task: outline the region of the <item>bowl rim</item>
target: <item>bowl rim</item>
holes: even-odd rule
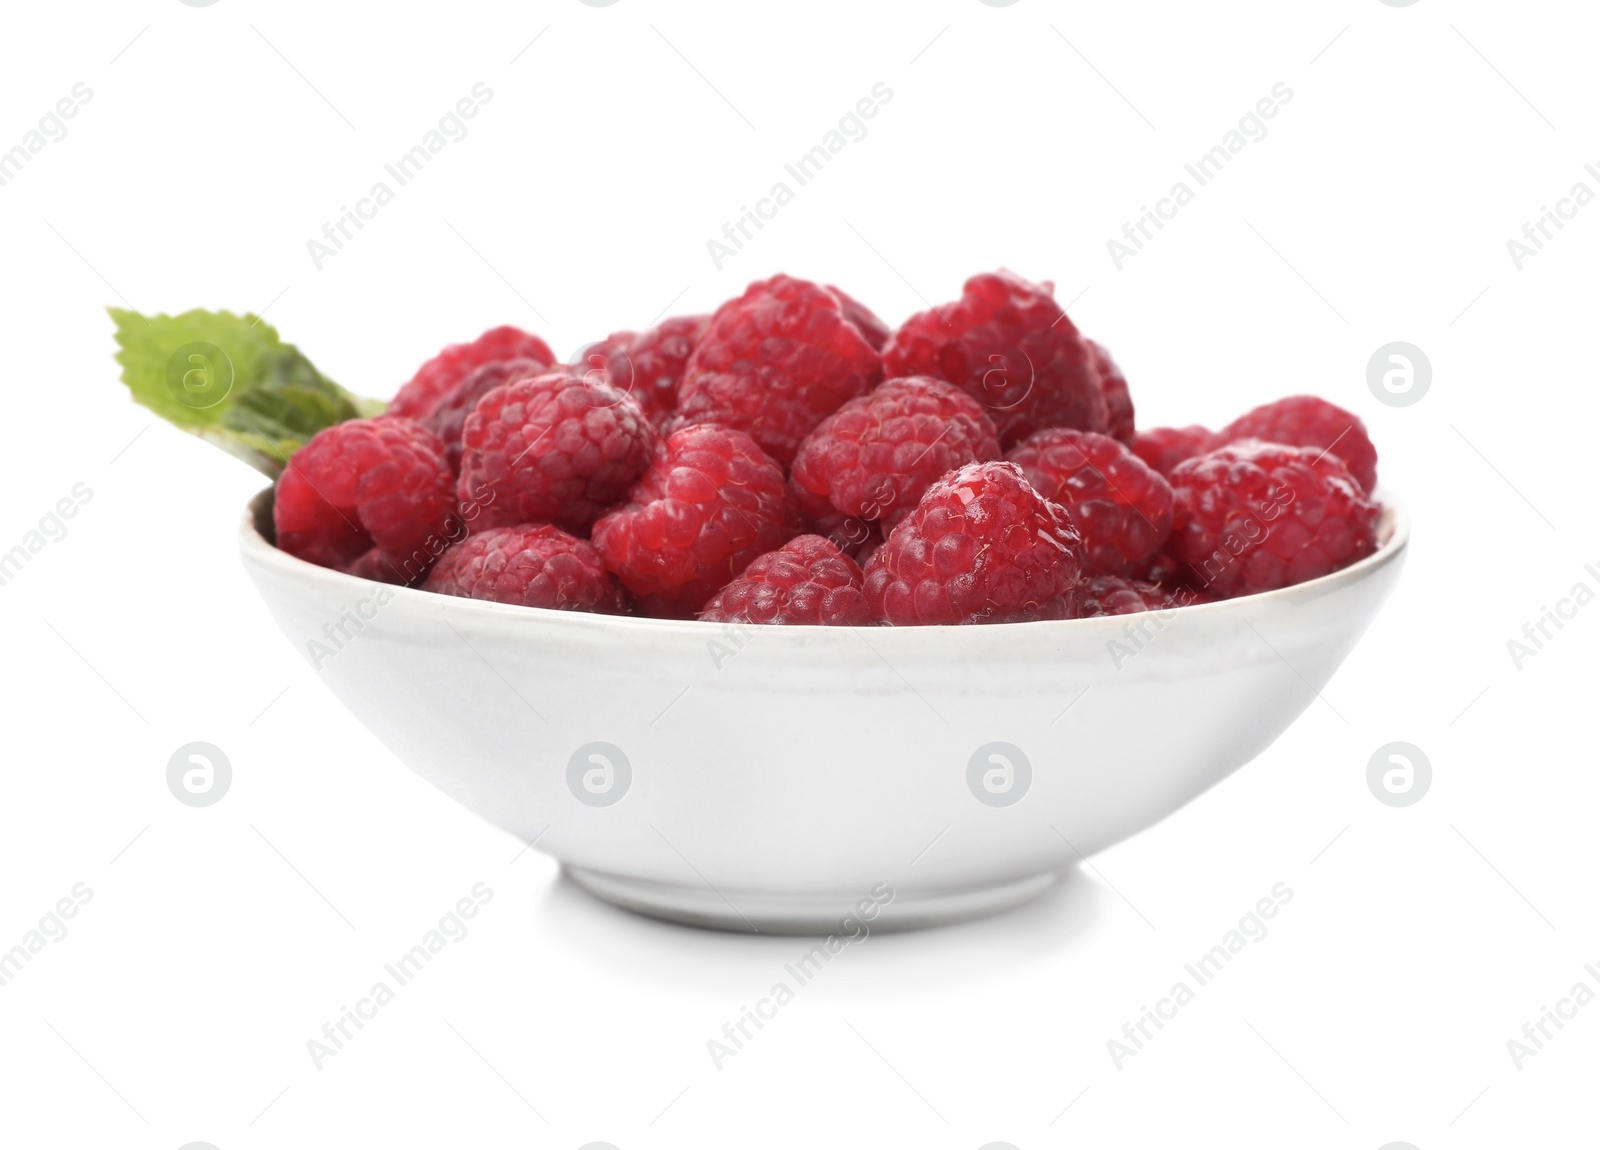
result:
[[[757,627],[763,635],[775,632],[802,638],[866,631],[881,636],[895,633],[993,635],[996,628],[1026,628],[1031,635],[1058,633],[1060,628],[1076,628],[1079,635],[1096,626],[1120,633],[1134,616],[1116,615],[1060,620],[1038,620],[991,625],[935,624],[901,627],[743,624],[616,615],[533,607],[440,594],[417,587],[380,583],[313,564],[278,548],[257,527],[258,516],[265,515],[276,488],[271,483],[248,500],[240,525],[240,558],[272,568],[285,575],[321,583],[337,590],[384,588],[420,606],[443,600],[454,608],[511,623],[539,621],[569,625],[672,632],[709,638],[726,633],[729,627]],[[1327,575],[1274,590],[1162,610],[1184,618],[1208,617],[1246,605],[1288,605],[1295,599],[1312,599],[1367,578],[1404,555],[1410,540],[1411,518],[1400,499],[1380,484],[1371,495],[1381,508],[1378,529],[1382,542],[1372,554]]]

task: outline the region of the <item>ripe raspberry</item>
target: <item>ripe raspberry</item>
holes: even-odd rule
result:
[[[1102,575],[1088,579],[1082,591],[1077,618],[1085,618],[1106,615],[1118,615],[1171,609],[1198,601],[1199,595],[1186,589],[1170,591],[1154,583],[1112,575]]]
[[[436,433],[444,444],[452,471],[459,474],[462,452],[462,434],[465,423],[480,399],[492,389],[512,380],[539,375],[548,370],[547,365],[531,359],[515,359],[488,363],[470,373],[448,393],[439,399],[428,415],[418,421]]]
[[[719,588],[741,573],[758,555],[777,549],[792,534],[798,518],[780,467],[743,432],[711,425],[696,425],[680,429],[658,445],[648,469],[630,493],[627,504],[596,522],[592,537],[607,566],[639,601],[640,610],[652,616],[691,618]]]
[[[990,623],[1071,618],[1075,612],[1077,590],[1083,575],[1084,551],[1081,538],[1065,509],[1044,499],[1027,482],[1020,468],[1005,462],[971,463],[931,486],[914,512],[897,526],[866,566],[865,591],[875,616],[892,625]]]
[[[1126,378],[1106,349],[1093,340],[1086,340],[1090,350],[1107,408],[1108,429],[1105,433],[1125,443],[1131,442],[1135,432],[1135,412]]]
[[[495,528],[468,536],[445,551],[424,582],[424,589],[437,593],[549,609],[625,614],[627,609],[621,589],[606,569],[595,547],[549,524]]]
[[[456,518],[453,482],[442,445],[433,433],[410,419],[387,418],[350,420],[320,431],[291,457],[276,485],[274,515],[278,548],[310,562],[364,578],[399,584],[416,582],[451,539],[459,538],[464,529]]]
[[[1292,585],[1335,571],[1375,550],[1378,509],[1365,495],[1340,458],[1316,449],[1245,440],[1181,463],[1173,473],[1174,519],[1167,550],[1183,565],[1190,585],[1225,598]]]
[[[1089,347],[1052,297],[1052,284],[1035,285],[1007,271],[976,275],[966,281],[960,301],[909,318],[883,348],[884,370],[890,376],[930,375],[955,383],[984,405],[996,423],[1002,448],[1007,448],[1035,430],[1056,426],[1103,432],[1108,426],[1107,408]]]
[[[747,432],[771,456],[787,467],[804,436],[845,402],[867,392],[882,379],[882,366],[871,344],[844,314],[838,298],[826,289],[808,282],[781,275],[751,285],[742,296],[721,306],[690,359],[679,392],[679,413],[690,423],[713,423]]]
[[[1216,433],[1196,424],[1180,428],[1158,428],[1141,430],[1135,433],[1130,446],[1134,453],[1157,473],[1170,478],[1174,468],[1183,461],[1205,453],[1218,445]]]
[[[862,590],[863,577],[860,567],[829,540],[817,535],[800,535],[779,549],[757,557],[742,573],[713,595],[698,617],[704,621],[728,623],[865,626],[873,620]]]
[[[420,419],[428,415],[436,404],[474,370],[489,362],[517,359],[531,359],[548,366],[555,362],[555,357],[546,343],[538,337],[511,326],[503,326],[489,330],[472,342],[448,346],[432,359],[420,367],[412,379],[400,388],[387,410],[388,415]]]
[[[1251,439],[1327,451],[1340,457],[1365,492],[1371,494],[1376,484],[1377,453],[1359,417],[1320,398],[1299,394],[1257,407],[1224,428],[1217,438],[1219,444]]]
[[[614,388],[557,371],[505,384],[482,397],[464,425],[462,458],[457,492],[470,532],[498,526],[551,522],[573,532],[584,532],[602,512],[619,500],[648,465],[655,435],[636,405]]]
[[[881,521],[887,531],[912,512],[929,484],[967,463],[1000,458],[994,425],[977,401],[951,384],[929,377],[910,377],[886,381],[867,395],[850,401],[820,423],[801,443],[791,470],[792,481],[800,493],[802,510],[815,517],[828,508],[868,522]]]
[[[840,304],[843,316],[857,327],[874,351],[880,351],[891,334],[887,325],[865,306],[838,288],[830,285],[824,289],[834,295]]]
[[[676,410],[680,385],[689,359],[711,322],[709,315],[671,317],[643,333],[618,332],[588,349],[587,359],[593,364],[597,355],[609,375],[612,386],[631,395],[651,421],[658,426],[661,417]]]
[[[1159,552],[1173,526],[1173,488],[1143,461],[1112,437],[1059,428],[1033,433],[1004,456],[1020,468],[1037,492],[1068,509],[1089,556],[1085,574],[1133,574]]]
[[[1044,497],[1067,508],[1085,543],[1087,575],[1131,575],[1160,550],[1171,529],[1173,495],[1169,483],[1114,438],[1090,432],[1053,429],[1035,433],[1007,453],[1006,458],[1021,467],[1031,485]]]

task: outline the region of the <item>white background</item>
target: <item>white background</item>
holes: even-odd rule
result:
[[[1589,5],[1457,3],[980,4],[414,4],[136,0],[8,6],[0,36],[0,146],[9,147],[80,80],[94,96],[0,194],[6,467],[0,491],[0,550],[12,546],[77,482],[94,491],[69,528],[0,591],[7,752],[0,815],[0,948],[10,947],[78,881],[94,898],[0,995],[0,1143],[33,1147],[492,1147],[1014,1146],[1488,1147],[1592,1144],[1600,1004],[1591,1004],[1518,1070],[1505,1045],[1598,962],[1593,699],[1599,606],[1590,606],[1518,670],[1505,645],[1600,561],[1594,521],[1596,205],[1517,270],[1505,245],[1600,160]],[[558,352],[671,311],[702,311],[776,270],[842,284],[891,322],[956,295],[966,274],[1003,265],[1055,284],[1081,329],[1110,345],[1129,375],[1142,424],[1224,421],[1269,397],[1314,390],[1362,415],[1417,526],[1403,586],[1319,702],[1267,753],[1174,818],[1101,856],[1035,905],[988,921],[853,946],[720,1071],[704,1045],[804,947],[660,925],[604,908],[559,881],[555,866],[428,789],[348,717],[272,624],[235,558],[234,523],[258,476],[133,406],[118,381],[105,306],[258,310],[345,386],[386,396],[438,347],[506,321],[543,333]],[[477,882],[495,892],[470,930],[320,1071],[305,1044]],[[1269,931],[1121,1070],[1105,1046],[1279,881],[1295,892]],[[745,250],[717,270],[705,244],[881,80],[893,101]],[[1105,245],[1280,80],[1294,96],[1255,142],[1120,271]],[[434,162],[319,272],[305,245],[480,80],[494,98]],[[225,749],[235,782],[214,808],[180,806],[163,782],[168,755],[194,739]],[[1366,789],[1367,758],[1393,739],[1424,748],[1435,780],[1421,803],[1392,810]],[[1387,408],[1366,389],[1367,358],[1392,339],[1423,348],[1435,381],[1415,407]]]

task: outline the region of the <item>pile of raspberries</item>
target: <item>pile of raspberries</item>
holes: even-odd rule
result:
[[[645,333],[618,332],[586,349],[577,364],[560,364],[541,338],[501,326],[428,360],[380,416],[325,428],[290,459],[276,486],[276,543],[302,559],[368,579],[532,607],[720,622],[832,625],[1005,623],[1159,610],[1284,587],[1340,569],[1376,549],[1375,450],[1359,417],[1310,395],[1262,405],[1218,432],[1198,426],[1136,430],[1127,381],[1104,348],[1081,335],[1044,285],[1002,271],[969,278],[958,301],[913,316],[895,331],[841,290],[782,275],[753,285],[712,314],[671,318]]]

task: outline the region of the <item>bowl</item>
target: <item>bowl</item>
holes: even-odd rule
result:
[[[254,498],[241,524],[242,561],[281,628],[348,710],[408,767],[484,819],[559,860],[575,883],[609,903],[659,918],[738,931],[813,933],[928,926],[999,911],[1036,896],[1082,859],[1155,824],[1258,755],[1311,703],[1374,618],[1402,570],[1409,528],[1403,511],[1385,495],[1378,551],[1341,571],[1282,590],[1151,614],[981,626],[846,628],[724,625],[532,609],[377,584],[300,561],[272,545],[271,488]]]

